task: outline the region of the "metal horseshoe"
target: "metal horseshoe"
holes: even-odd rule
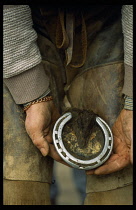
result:
[[[69,153],[66,149],[63,143],[62,136],[62,132],[65,125],[72,117],[72,116],[71,112],[67,112],[59,118],[56,122],[54,126],[53,133],[53,139],[54,145],[58,153],[64,161],[70,165],[71,166],[78,169],[88,170],[93,169],[103,164],[109,157],[111,153],[113,146],[113,136],[110,128],[104,120],[99,117],[96,117],[96,121],[102,130],[105,138],[104,146],[101,152],[98,156],[93,159],[89,160],[83,160],[76,158]]]

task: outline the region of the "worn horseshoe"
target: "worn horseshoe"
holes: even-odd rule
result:
[[[102,130],[105,138],[104,145],[104,146],[101,152],[98,156],[93,159],[89,160],[83,160],[76,158],[69,153],[66,149],[63,143],[62,134],[63,129],[65,125],[72,117],[72,116],[71,112],[66,112],[68,113],[63,114],[56,122],[54,126],[53,133],[53,139],[54,145],[58,153],[64,161],[70,165],[71,166],[78,169],[88,170],[93,169],[103,164],[109,157],[111,153],[113,146],[113,136],[110,128],[104,120],[97,116],[96,119],[96,121],[99,126]]]

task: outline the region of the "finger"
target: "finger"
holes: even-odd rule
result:
[[[109,158],[103,165],[106,165],[110,163],[111,162],[112,162],[118,158],[118,155],[113,153],[113,151],[111,155]],[[88,175],[95,174],[95,172],[97,169],[96,167],[95,169],[87,170],[86,173]],[[101,166],[100,165],[100,167],[101,167]]]
[[[113,161],[106,163],[108,164],[103,165],[95,170],[93,171],[87,171],[86,174],[89,175],[93,174],[97,175],[101,175],[108,174],[118,171],[124,168],[131,163],[130,162],[129,160],[126,160],[126,158],[122,156],[118,156],[118,158]]]
[[[96,169],[90,169],[92,170],[88,170],[84,171],[86,172],[86,175],[93,175]]]
[[[32,128],[27,126],[26,129],[26,130],[32,141],[35,146],[39,149],[43,156],[46,156],[47,155],[49,151],[49,147],[48,142],[47,143],[45,136],[44,138],[44,133],[41,131],[37,130],[37,127],[35,130],[33,126]]]
[[[49,151],[48,155],[58,162],[59,162],[67,166],[72,167],[70,166],[60,157],[55,148],[53,144],[49,144]]]
[[[44,139],[41,135],[41,137],[38,138],[38,137],[34,139],[32,139],[34,145],[39,149],[43,156],[47,156],[49,152],[49,147],[48,143],[45,139],[45,137]]]

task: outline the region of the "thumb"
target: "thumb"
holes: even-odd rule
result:
[[[47,156],[49,152],[49,146],[47,141],[43,138],[39,138],[39,140],[34,141],[36,140],[33,141],[35,146],[39,149],[43,156]]]
[[[43,156],[47,156],[49,152],[49,146],[47,140],[46,142],[46,137],[44,137],[42,132],[38,132],[38,131],[34,133],[32,134],[33,133],[29,133],[29,135],[34,145],[39,149]]]

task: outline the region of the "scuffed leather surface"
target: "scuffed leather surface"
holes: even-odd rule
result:
[[[111,19],[109,19],[109,23],[102,27],[103,24],[101,18],[94,23],[94,25],[90,24],[87,22],[88,43],[87,54],[87,59],[84,65],[80,68],[73,68],[69,66],[65,66],[63,67],[66,71],[66,83],[64,89],[65,89],[66,97],[62,94],[61,89],[64,84],[62,79],[62,75],[58,69],[64,65],[58,63],[56,55],[57,50],[53,51],[54,56],[50,56],[51,49],[48,47],[48,43],[46,38],[39,36],[39,41],[43,54],[43,61],[45,65],[45,71],[47,71],[50,76],[51,80],[51,88],[56,100],[61,107],[64,112],[67,107],[73,107],[81,109],[89,109],[104,119],[109,125],[111,128],[121,110],[124,102],[122,95],[122,89],[124,82],[124,75],[123,52],[123,40],[121,22],[121,14],[117,19],[110,23]],[[122,188],[127,185],[131,185],[133,173],[132,172],[132,168],[131,166],[118,172],[112,174],[100,176],[92,175],[87,175],[87,193],[93,192],[97,192],[105,190],[111,190],[119,188]],[[62,97],[59,97],[59,100],[56,98],[60,95],[64,97],[63,105],[62,102]],[[94,29],[95,33],[90,33],[93,32],[92,27],[96,28]],[[58,66],[57,70],[56,72],[56,67],[52,66],[54,65]],[[115,15],[111,15],[112,19]],[[69,100],[64,100],[67,98]],[[56,59],[54,62],[54,58]],[[62,62],[64,61],[62,58]]]
[[[50,83],[50,87],[54,101],[57,107],[61,110],[61,107],[64,95],[64,84],[66,79],[65,76],[65,71],[61,57],[61,56],[58,52],[58,51],[51,41],[41,35],[39,35],[38,38],[38,44],[42,57],[42,61],[44,68],[45,71],[49,78]]]
[[[99,31],[98,30],[96,34],[91,34],[91,32],[88,32],[88,44],[87,51],[86,60],[84,64],[81,68],[73,68],[69,66],[68,66],[66,70],[67,80],[67,85],[70,85],[74,78],[78,75],[91,68],[108,64],[110,63],[123,62],[123,58],[124,54],[123,49],[123,43],[122,30],[121,21],[119,17],[114,23],[110,25],[105,28],[100,28]],[[95,22],[96,26],[99,26],[99,22]],[[78,58],[78,52],[77,50],[76,55]],[[80,55],[79,58],[77,59],[80,59]]]
[[[120,113],[124,99],[122,97],[122,89],[124,77],[124,72],[123,63],[114,63],[110,64],[104,65],[94,68],[91,68],[77,76],[73,81],[70,86],[67,93],[69,101],[72,107],[83,109],[87,109],[91,110],[96,114],[105,120],[109,125],[111,127]],[[87,175],[87,185],[86,193],[94,192],[98,192],[116,189],[128,185],[132,184],[133,180],[133,173],[132,166],[129,166],[120,171],[111,174],[105,175]]]
[[[81,109],[87,109],[91,110],[105,120],[111,128],[119,114],[123,106],[124,100],[122,94],[122,90],[124,82],[124,75],[123,52],[123,42],[121,24],[120,20],[117,20],[116,22],[99,33],[95,37],[88,47],[88,51],[87,58],[86,62],[83,67],[77,70],[79,72],[72,78],[69,69],[67,69],[67,74],[69,74],[69,82],[67,85],[67,99],[71,106]],[[118,172],[106,175],[99,176],[95,175],[87,175],[87,193],[94,192],[98,192],[116,189],[121,188],[127,185],[131,185],[133,181],[133,170],[131,165]]]
[[[4,180],[3,187],[4,187],[3,198],[3,204],[6,205],[51,205],[50,198],[50,185],[51,184],[47,183],[32,181],[18,181]]]
[[[84,205],[133,205],[133,186],[131,183],[131,185],[116,189],[102,192],[99,192],[87,193],[85,200]]]
[[[4,174],[3,174],[5,179],[14,180],[27,180],[45,182],[51,183],[52,172],[53,160],[49,157],[43,157],[39,150],[33,145],[33,144],[31,140],[27,134],[24,126],[25,114],[22,108],[18,105],[16,105],[8,90],[4,84],[4,129],[3,127],[4,135],[4,150],[3,148],[4,154]]]
[[[95,114],[97,114],[107,122],[110,126],[112,125],[119,114],[121,110],[123,101],[122,94],[121,89],[122,91],[124,73],[123,64],[124,63],[115,63],[113,64],[105,65],[93,68],[90,69],[75,78],[71,84],[67,93],[70,104],[74,107],[82,109],[88,109],[92,110]]]

